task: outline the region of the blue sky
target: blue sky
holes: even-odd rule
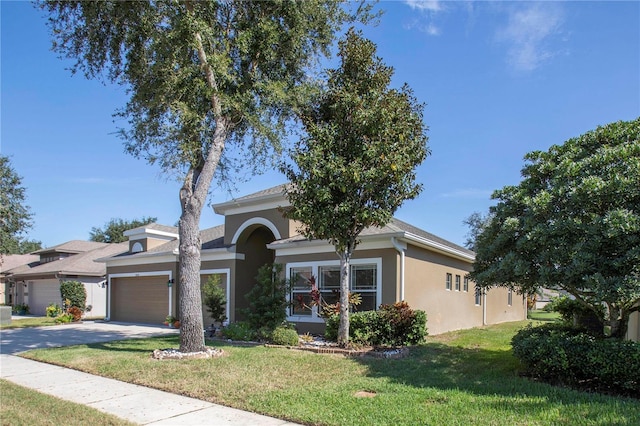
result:
[[[490,195],[495,189],[518,183],[525,153],[535,150],[544,150],[606,123],[640,117],[640,2],[534,2],[382,1],[377,7],[386,10],[377,27],[366,28],[365,35],[378,44],[378,55],[395,69],[394,85],[409,84],[420,101],[426,103],[425,116],[432,155],[418,168],[418,180],[425,186],[421,196],[403,205],[396,217],[461,245],[468,230],[462,221],[475,211],[486,212],[491,204]],[[50,40],[43,16],[28,2],[1,1],[1,154],[9,156],[27,191],[27,203],[34,214],[34,226],[27,235],[50,246],[74,239],[88,239],[91,227],[101,227],[112,218],[157,217],[160,223],[172,225],[179,219],[178,182],[162,174],[161,170],[126,154],[111,115],[127,101],[123,89],[70,75],[66,63],[49,50]],[[273,170],[239,185],[233,194],[214,188],[209,202],[220,202],[283,183],[285,178]],[[206,206],[200,223],[203,228],[223,223],[223,219]]]

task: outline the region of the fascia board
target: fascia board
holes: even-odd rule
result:
[[[282,244],[270,244],[266,246],[270,249],[275,250],[276,257],[283,256],[291,256],[308,254],[331,253],[335,253],[335,247],[325,240],[305,240]],[[355,251],[358,252],[365,250],[386,249],[394,248],[390,235],[363,236]]]
[[[201,253],[201,262],[208,261],[231,260],[245,260],[245,255],[241,253],[236,253],[235,248],[223,248],[204,250]]]
[[[176,254],[170,253],[160,253],[150,256],[138,256],[131,258],[106,259],[105,262],[107,267],[129,266],[138,265],[152,264],[165,263],[170,263],[177,262],[178,258]]]
[[[214,212],[217,214],[225,215],[231,215],[238,214],[289,207],[291,205],[287,198],[280,194],[270,194],[261,197],[257,197],[249,200],[239,201],[233,200],[213,205]]]
[[[404,239],[411,244],[423,247],[464,261],[471,262],[475,262],[475,256],[469,255],[469,254],[443,244],[405,231]]]
[[[124,231],[123,235],[131,238],[128,239],[133,240],[142,239],[146,237],[151,236],[169,241],[179,239],[179,235],[178,234],[152,229],[145,228],[141,229],[135,229]]]

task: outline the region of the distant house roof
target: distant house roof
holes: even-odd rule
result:
[[[39,256],[32,254],[14,254],[10,255],[2,255],[0,258],[0,274],[3,274],[8,271],[14,268],[24,265],[30,264],[39,261]]]
[[[54,246],[38,250],[32,253],[35,254],[39,254],[52,252],[67,253],[80,253],[89,251],[98,248],[103,247],[106,243],[97,242],[80,240],[72,240],[67,242]]]
[[[115,244],[97,243],[101,245],[91,250],[61,259],[41,264],[30,264],[19,266],[6,272],[14,278],[20,279],[35,276],[57,275],[64,276],[72,275],[85,276],[102,276],[107,272],[104,264],[96,262],[97,258],[109,257],[128,249],[128,242]]]

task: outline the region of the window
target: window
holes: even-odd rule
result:
[[[464,292],[468,292],[469,286],[469,278],[467,277],[464,278],[463,290]]]
[[[507,302],[509,306],[512,306],[513,297],[512,296],[513,294],[511,289],[509,289],[508,292]]]
[[[131,252],[132,253],[142,252],[143,251],[143,247],[141,243],[140,242],[136,242],[132,245]]]
[[[310,292],[313,284],[317,284],[317,289],[326,303],[331,304],[338,302],[340,293],[340,264],[335,261],[320,261],[316,262],[303,262],[291,263],[287,265],[288,274],[291,283],[289,316],[295,321],[323,322],[319,315],[319,308],[312,305]],[[350,267],[350,291],[361,295],[361,304],[356,307],[357,311],[374,310],[381,304],[381,269],[382,265],[380,257],[375,259],[352,259]]]
[[[480,287],[476,286],[475,289],[475,305],[479,305],[478,306],[482,304],[482,290]]]
[[[310,289],[312,285],[312,271],[311,267],[298,267],[290,269],[291,291],[290,299],[292,303],[290,306],[290,315],[305,316],[312,316]]]
[[[460,291],[461,283],[461,277],[460,275],[456,275],[455,278],[455,289],[456,291]]]
[[[452,288],[452,274],[448,273],[446,275],[446,290],[449,290],[449,292]]]

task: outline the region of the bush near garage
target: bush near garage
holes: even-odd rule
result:
[[[637,397],[640,386],[640,343],[612,338],[603,338],[566,325],[549,324],[535,327],[530,325],[516,333],[512,340],[513,353],[521,362],[526,370],[526,374],[549,382],[558,383],[589,390]]]
[[[86,306],[86,300],[87,296],[85,287],[81,282],[75,281],[63,281],[60,285],[60,293],[62,298],[65,302],[64,308],[68,309],[71,307],[76,307],[83,311],[85,310]]]

